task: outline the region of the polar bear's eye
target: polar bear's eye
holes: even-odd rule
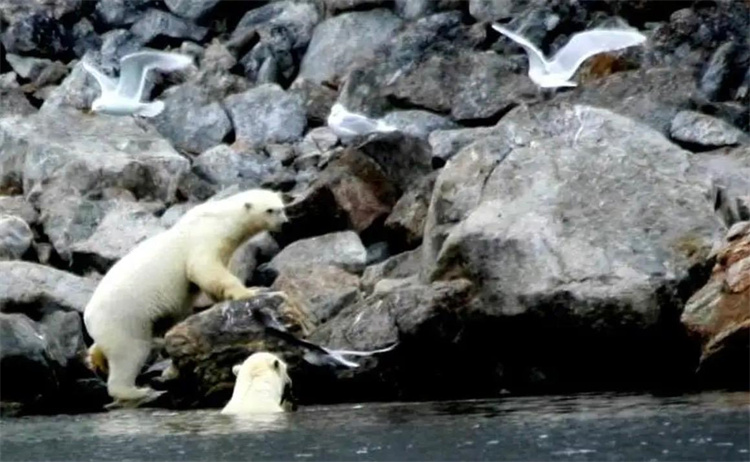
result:
[[[271,214],[275,213],[275,210],[270,208],[265,211],[269,214]]]

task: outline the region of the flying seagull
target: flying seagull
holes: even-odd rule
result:
[[[383,133],[396,131],[396,128],[380,120],[370,118],[360,114],[349,112],[340,102],[333,105],[326,123],[338,137],[344,142],[348,142],[358,136],[362,136],[377,132]]]
[[[534,83],[543,88],[576,87],[576,83],[570,80],[580,65],[588,58],[600,53],[615,51],[640,44],[646,41],[646,37],[636,30],[620,29],[595,29],[574,34],[565,46],[558,51],[551,60],[546,59],[541,50],[524,37],[497,24],[492,24],[494,29],[512,40],[525,49],[528,56],[529,66],[529,76]]]
[[[120,58],[120,79],[115,79],[106,75],[84,59],[83,68],[95,78],[101,89],[101,95],[93,101],[91,111],[114,115],[135,115],[145,117],[154,117],[163,111],[164,105],[163,101],[141,102],[147,73],[153,69],[169,72],[187,68],[193,64],[193,60],[190,56],[174,53],[148,50],[133,53]]]

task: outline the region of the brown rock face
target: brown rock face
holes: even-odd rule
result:
[[[698,370],[703,380],[715,386],[750,388],[750,222],[741,222],[734,225],[727,235],[727,241],[718,253],[716,263],[710,281],[689,300],[682,316],[682,322],[691,334],[700,340],[702,347],[702,353]]]

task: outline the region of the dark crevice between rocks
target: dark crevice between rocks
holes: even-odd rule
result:
[[[717,150],[722,148],[726,146],[712,146],[703,144],[684,141],[676,139],[670,137],[670,141],[684,149],[691,152],[696,153],[704,153]]]
[[[430,108],[413,103],[404,98],[400,98],[392,94],[388,94],[386,97],[386,100],[391,107],[396,110],[420,110],[429,112],[447,117],[450,117],[450,111],[436,111]]]
[[[327,13],[326,17],[329,17],[328,14],[331,16],[340,16],[338,15],[354,12],[363,12],[381,8],[390,10],[395,12],[396,5],[394,0],[389,0],[378,3],[372,3],[366,2],[352,5],[344,10],[336,10],[327,8],[326,14]]]
[[[473,119],[468,119],[457,121],[457,123],[464,127],[469,128],[483,127],[490,126],[494,126],[513,109],[519,106],[519,104],[514,102],[509,104],[508,105],[489,117]]]

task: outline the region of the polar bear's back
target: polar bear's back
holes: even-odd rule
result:
[[[149,326],[153,316],[188,309],[191,304],[190,284],[185,273],[185,249],[180,236],[170,230],[143,241],[111,268],[100,282],[85,309],[84,320],[88,328],[103,325],[117,326],[114,322],[102,323],[90,322],[98,316],[105,316],[110,319],[119,319],[137,325]],[[143,310],[144,306],[150,309]]]

